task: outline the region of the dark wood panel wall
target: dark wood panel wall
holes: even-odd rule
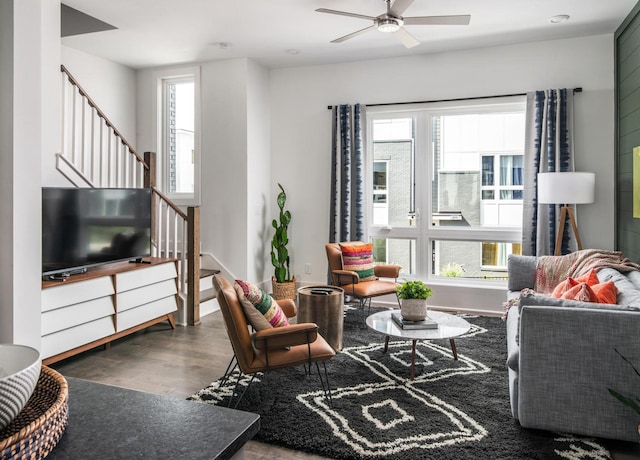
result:
[[[626,256],[635,261],[640,261],[640,218],[633,218],[633,148],[640,145],[640,3],[638,3],[615,33],[615,82],[616,130],[616,249],[622,251]]]

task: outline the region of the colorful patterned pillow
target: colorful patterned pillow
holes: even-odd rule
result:
[[[349,271],[353,271],[357,273],[361,281],[368,281],[376,279],[374,275],[373,252],[373,243],[347,244],[340,243],[342,257],[343,269]]]
[[[266,329],[270,329],[273,327],[260,311],[259,312],[250,301],[246,299],[243,289],[240,284],[234,282],[234,288],[241,305],[246,318],[249,324],[252,326],[253,330],[258,331]]]
[[[288,319],[281,308],[273,298],[268,293],[247,281],[236,280],[237,285],[241,288],[245,298],[262,314],[272,327],[279,327],[289,325]]]

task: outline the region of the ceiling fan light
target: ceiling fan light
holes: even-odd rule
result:
[[[400,25],[397,20],[390,18],[385,19],[380,19],[378,22],[377,27],[380,32],[389,33],[395,32],[400,29]]]

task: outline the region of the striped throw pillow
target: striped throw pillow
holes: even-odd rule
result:
[[[289,325],[288,319],[279,305],[270,295],[263,290],[247,281],[239,280],[235,280],[236,284],[240,287],[246,299],[254,306],[256,310],[260,312],[272,327],[277,327]],[[250,320],[250,316],[246,319]],[[258,327],[256,330],[260,330]]]
[[[353,271],[357,273],[361,281],[368,281],[376,279],[374,275],[373,252],[373,243],[349,244],[340,243],[340,245],[342,256],[343,268],[344,270]]]

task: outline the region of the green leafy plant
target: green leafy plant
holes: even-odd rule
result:
[[[403,299],[428,299],[432,294],[432,289],[426,286],[424,282],[418,280],[416,281],[406,281],[404,282],[396,288],[398,298]]]
[[[277,282],[282,283],[291,280],[289,269],[289,264],[290,260],[287,247],[288,241],[288,234],[287,230],[291,220],[291,215],[290,211],[284,209],[287,196],[282,186],[279,182],[277,186],[281,189],[277,197],[277,203],[279,210],[279,220],[273,219],[272,225],[275,230],[271,243],[271,261],[274,268],[274,276]]]
[[[617,399],[623,404],[628,407],[632,409],[640,416],[640,398],[636,396],[637,397],[628,397],[621,394],[614,390],[609,388],[608,390],[611,395]],[[626,362],[630,365],[635,373],[640,377],[640,371],[624,356],[616,349],[614,347],[614,351]]]

